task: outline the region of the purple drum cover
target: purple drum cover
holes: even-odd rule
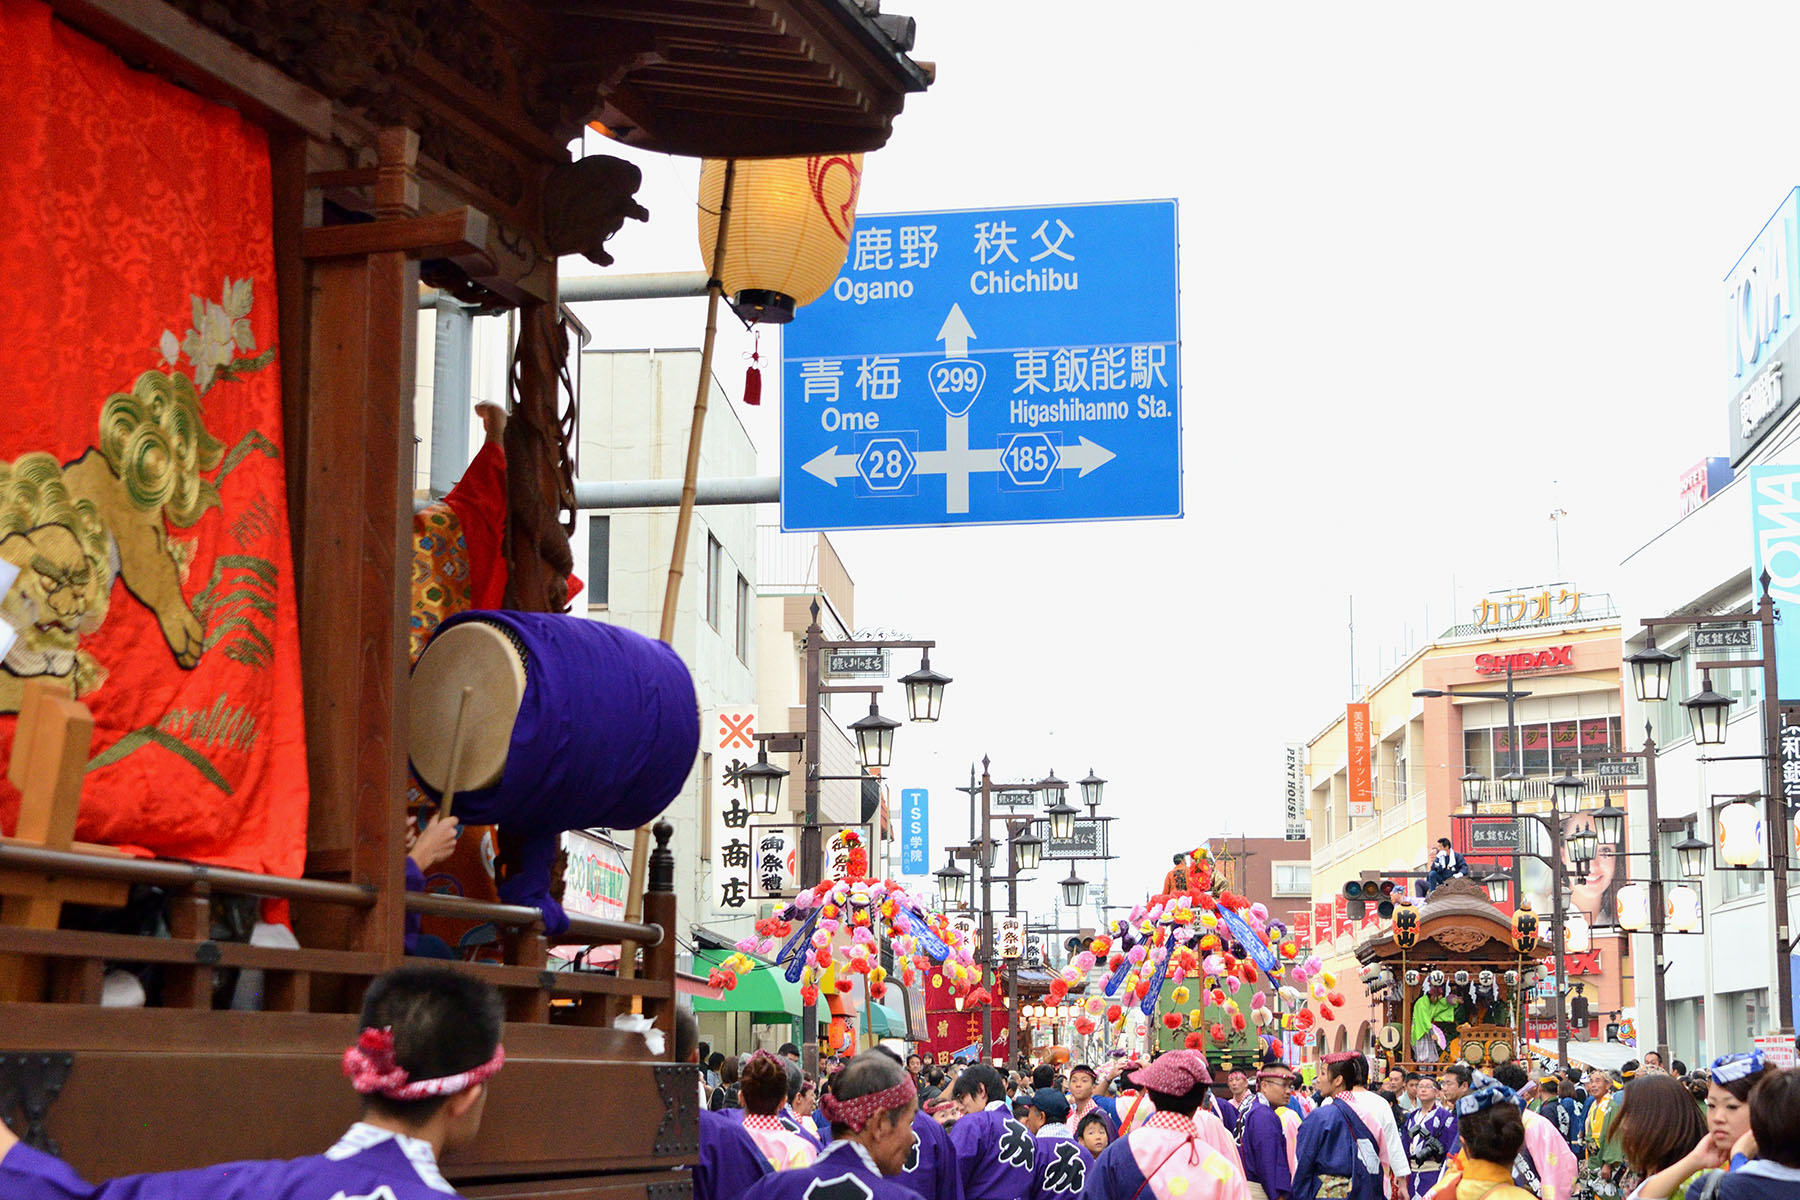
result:
[[[544,908],[548,933],[558,933],[568,922],[549,895],[549,873],[562,831],[592,827],[637,828],[659,815],[682,789],[695,764],[701,734],[697,700],[689,669],[668,645],[619,626],[573,616],[509,611],[469,611],[445,620],[433,636],[466,621],[487,621],[514,632],[528,654],[528,679],[501,780],[492,787],[456,793],[453,812],[465,824],[499,824],[506,872],[499,889],[504,900]]]

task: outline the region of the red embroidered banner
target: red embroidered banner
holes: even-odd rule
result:
[[[19,698],[27,679],[54,677],[94,711],[95,735],[76,836],[169,856],[296,876],[304,863],[307,796],[298,650],[283,463],[268,144],[264,132],[235,113],[125,64],[105,48],[58,23],[39,0],[0,0],[0,37],[8,48],[7,152],[0,156],[0,275],[14,284],[1,360],[14,391],[0,424],[0,558],[20,569],[0,604],[0,756],[10,756]],[[19,794],[0,780],[0,830],[15,825]]]

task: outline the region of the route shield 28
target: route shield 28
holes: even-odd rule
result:
[[[1141,202],[857,217],[846,265],[827,295],[802,309],[785,331],[783,361],[782,520],[788,530],[811,530],[1171,517],[1182,515],[1177,230],[1174,201]]]

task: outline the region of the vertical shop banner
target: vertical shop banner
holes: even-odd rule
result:
[[[997,945],[1001,957],[1010,960],[1018,959],[1023,956],[1026,937],[1024,919],[1017,916],[1001,916],[997,922]]]
[[[709,891],[712,911],[723,914],[739,914],[748,910],[752,899],[752,865],[756,858],[747,797],[741,785],[742,766],[754,759],[757,708],[753,706],[715,710],[708,722],[703,748],[711,752],[714,769],[711,837],[713,879]]]
[[[1780,701],[1800,700],[1800,466],[1760,465],[1749,469],[1753,532],[1753,578],[1759,579],[1766,570],[1770,576],[1769,591],[1778,608],[1774,629],[1775,652]]]
[[[1347,707],[1348,767],[1348,787],[1347,808],[1350,818],[1368,818],[1374,816],[1372,788],[1370,716],[1368,703],[1350,703]]]
[[[1333,935],[1332,901],[1320,901],[1313,904],[1312,940],[1313,946],[1323,946],[1330,942]]]
[[[929,818],[928,789],[901,789],[901,820],[900,831],[901,853],[901,875],[922,876],[928,874],[929,848]]]
[[[1288,743],[1285,750],[1284,840],[1303,841],[1307,839],[1306,828],[1308,800],[1308,791],[1305,773],[1305,746],[1300,743]]]

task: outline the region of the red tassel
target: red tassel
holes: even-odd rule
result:
[[[761,401],[762,383],[759,365],[760,360],[758,351],[760,339],[758,335],[756,348],[754,348],[750,357],[750,364],[747,368],[742,401],[745,406],[760,406]]]

